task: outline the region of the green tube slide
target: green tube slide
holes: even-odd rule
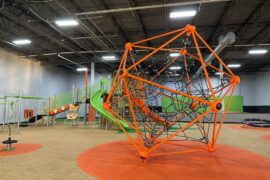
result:
[[[101,90],[99,90],[93,94],[90,99],[91,104],[96,111],[102,116],[104,117],[109,121],[117,125],[118,125],[115,119],[116,119],[112,114],[104,109],[103,106],[101,102],[101,97],[103,93],[103,91]],[[129,127],[127,123],[121,120],[117,119],[120,124],[126,129],[129,129]]]

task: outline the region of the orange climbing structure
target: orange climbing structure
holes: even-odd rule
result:
[[[187,25],[183,28],[136,42],[132,43],[127,43],[117,72],[107,99],[103,105],[106,110],[114,116],[117,123],[129,140],[137,150],[141,158],[145,158],[162,155],[188,153],[206,150],[210,152],[214,151],[221,131],[222,125],[225,119],[232,96],[236,87],[240,82],[240,78],[233,73],[196,30],[195,26]],[[154,153],[161,146],[166,146],[166,144],[176,145],[175,151]],[[129,108],[128,117],[115,110],[118,105],[126,103]],[[136,131],[135,137],[119,123],[119,119],[129,124],[130,128]],[[201,142],[202,146],[187,145],[186,141],[196,141]],[[154,109],[160,106],[160,102],[166,100],[167,106],[161,110]],[[213,54],[214,58],[211,62],[205,61],[205,57]],[[183,146],[188,147],[183,151],[177,151],[177,146]],[[229,96],[228,102],[224,105],[224,100],[225,96]],[[122,92],[117,91],[121,85]]]

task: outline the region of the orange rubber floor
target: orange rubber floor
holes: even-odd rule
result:
[[[153,157],[143,162],[139,157],[133,146],[127,141],[120,141],[97,146],[84,152],[78,157],[77,162],[80,168],[87,173],[98,178],[103,180],[116,179],[120,180],[143,179],[151,180],[168,179],[186,179],[190,180],[197,179],[205,179],[226,180],[230,179],[245,180],[252,180],[256,179],[265,180],[270,180],[270,173],[269,169],[270,165],[270,159],[240,148],[232,147],[224,145],[218,145],[218,148],[215,152],[211,153],[205,151],[189,154],[181,154]],[[156,152],[166,152],[175,151],[180,146],[168,145],[163,145]]]
[[[22,154],[29,153],[37,150],[41,148],[43,146],[39,144],[15,144],[11,146],[15,148],[15,149],[8,151],[4,150],[3,148],[7,147],[5,146],[0,146],[0,156],[12,156]]]
[[[225,127],[236,129],[251,130],[258,130],[262,131],[266,130],[270,130],[270,128],[266,128],[254,127],[245,125],[245,126],[238,124],[232,124],[234,125],[229,125]]]
[[[263,140],[270,141],[270,134],[265,134],[267,135],[262,135],[261,137]]]

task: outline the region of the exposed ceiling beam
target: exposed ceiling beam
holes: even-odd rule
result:
[[[227,60],[229,59],[233,60],[237,60],[240,59],[238,60],[244,59],[242,60],[247,59],[254,59],[258,58],[258,57],[250,55],[245,51],[227,51],[227,52],[223,57],[223,59]],[[268,53],[267,55],[263,55],[261,58],[261,59],[265,59],[265,60],[270,58],[270,56]]]
[[[79,46],[85,50],[87,51],[91,50],[88,47],[84,46],[83,46],[78,42],[72,38],[66,35],[59,30],[55,27],[48,21],[40,17],[28,6],[28,7],[32,13],[33,13],[42,20],[57,31],[58,32],[68,39],[72,41]],[[101,39],[97,37],[97,35],[84,24],[81,20],[76,17],[74,17],[79,23],[79,24],[82,28],[83,29],[90,35],[94,36],[94,37],[99,39],[102,44],[106,47],[109,48]],[[67,12],[69,16],[73,16],[73,14],[68,11],[63,5],[56,0],[54,1],[63,9]],[[109,66],[111,66],[110,65],[103,61],[100,57],[93,53],[88,53],[90,54],[95,57],[96,57],[96,60],[98,60]],[[50,7],[49,5],[48,7]]]
[[[59,1],[55,0],[56,4],[64,10],[66,11],[69,16],[75,19],[79,22],[79,24],[83,30],[91,36],[94,36],[97,41],[101,44],[107,49],[109,50],[111,49],[102,39],[98,37],[94,31],[93,31],[84,23],[78,18],[71,13],[67,8],[62,5]],[[78,10],[79,8],[75,3],[72,3]]]
[[[193,24],[195,27],[197,25],[199,17],[201,13],[202,5],[202,4],[201,2],[198,6],[196,15],[195,16],[193,19],[193,21],[191,22],[194,22],[190,24]]]
[[[91,25],[102,35],[107,42],[109,42],[109,43],[114,49],[118,49],[114,43],[110,40],[109,36],[107,36],[95,22],[90,17],[86,16],[84,16],[84,20],[85,19],[89,22],[90,22]],[[78,5],[77,4],[75,0],[72,0],[71,3],[80,11],[82,11],[81,7]],[[97,38],[98,38],[102,41],[99,37],[98,35]],[[74,17],[74,14],[71,15]]]
[[[256,25],[256,22],[269,11],[270,4],[270,0],[263,0],[254,10],[251,14],[246,20],[243,24],[235,33],[238,38],[244,37],[251,28]]]
[[[41,21],[45,23],[55,30],[57,32],[61,35],[66,39],[70,41],[71,41],[77,45],[81,48],[85,50],[87,50],[87,48],[92,47],[90,48],[95,48],[98,47],[93,44],[80,43],[82,42],[78,43],[75,39],[64,33],[58,28],[49,21],[46,19],[40,16],[37,12],[38,11],[34,11],[32,7],[31,7],[26,4],[25,3],[26,8],[30,10],[29,11]],[[58,17],[59,15],[59,13],[55,12],[50,6],[46,6],[53,12],[51,13],[55,13]]]
[[[168,7],[164,7],[164,29],[166,33],[169,29],[168,16]],[[163,3],[166,4],[168,3],[168,0],[164,0]]]
[[[113,22],[118,28],[120,33],[123,37],[125,41],[125,43],[128,42],[130,42],[130,39],[129,39],[127,34],[125,30],[124,32],[124,30],[118,21],[115,17],[116,16],[112,15],[110,16]],[[107,3],[103,0],[99,0],[99,1],[101,4],[105,9],[109,9],[109,7]]]
[[[57,39],[52,37],[43,31],[42,29],[38,28],[38,26],[33,27],[33,26],[29,24],[25,21],[20,19],[20,17],[18,17],[12,14],[6,10],[2,10],[1,12],[0,10],[0,14],[5,17],[22,26],[33,33],[40,36],[44,36],[59,46],[60,46],[68,50],[68,51],[72,51],[74,52],[79,51],[72,48],[68,45],[64,44],[64,43]],[[89,59],[88,58],[80,54],[77,55],[84,59],[86,59],[84,60]]]
[[[238,41],[242,38],[248,33],[248,31],[254,27],[259,19],[269,10],[270,0],[262,0],[259,4],[253,11],[250,15],[240,27],[235,31],[236,37],[236,44],[238,39]],[[226,50],[229,50],[227,51],[232,50],[233,46],[230,46],[232,47]],[[242,50],[243,48],[239,49]],[[225,54],[226,52],[222,53]]]
[[[142,16],[141,15],[137,15],[139,14],[135,11],[130,11],[136,22],[138,27],[139,27],[140,32],[143,34],[145,39],[148,37],[148,36],[145,26],[143,22]],[[136,2],[135,4],[134,0],[127,0],[128,5],[129,7],[133,7],[136,6]],[[149,47],[150,45],[151,47],[151,45],[150,41],[147,41]]]
[[[88,25],[82,22],[80,18],[78,18],[72,14],[69,10],[56,0],[55,1],[58,5],[59,6],[67,12],[69,16],[70,16],[77,20],[82,29],[89,35],[94,37],[95,40],[99,40],[97,41],[104,46],[107,51],[106,53],[110,52],[111,53],[115,52],[113,50],[108,44],[112,44],[111,45],[114,49],[118,49],[115,45],[106,35],[97,25],[94,21],[87,16],[85,16],[85,18],[91,25],[95,27],[98,32],[104,37],[107,42],[102,39],[93,31],[92,31]],[[103,67],[107,70],[110,68],[112,68],[112,65],[108,63],[94,53],[97,53],[88,49],[87,51],[100,59],[100,63],[101,62],[107,66],[105,66]],[[75,9],[82,11],[80,7],[76,4],[76,2],[72,0],[73,1],[70,1],[71,4],[77,8]],[[110,67],[107,67],[108,66]]]
[[[64,51],[66,52],[57,52],[42,54],[36,54],[20,56],[18,56],[22,58],[29,57],[33,57],[50,56],[55,56],[59,54],[65,55],[69,55],[76,54],[74,53],[76,52],[68,51]],[[237,48],[241,47],[245,47],[262,46],[270,46],[270,43],[262,43],[260,44],[235,44],[232,46]],[[77,51],[76,53],[77,53],[81,54],[96,53],[108,53],[108,51],[104,50],[95,50],[93,51]],[[233,58],[233,56],[238,57],[235,55],[240,55],[246,57],[246,53],[244,53],[240,51],[228,51],[231,52],[237,53],[239,54],[234,54],[230,56]],[[113,52],[120,53],[124,52],[124,49],[120,49],[118,50],[113,50],[115,51]],[[134,51],[139,52],[144,52],[146,53],[150,51],[146,50],[137,50],[137,49]],[[200,46],[200,49],[206,49],[206,47],[204,46]],[[171,47],[172,49],[179,50],[179,47],[174,47],[176,48]],[[211,46],[211,48],[214,48],[218,46],[216,46]],[[194,49],[197,47],[189,47]],[[227,48],[231,47],[229,46],[225,47]]]
[[[78,42],[67,35],[54,26],[53,24],[42,17],[35,11],[34,11],[32,7],[30,7],[25,1],[24,3],[20,5],[22,6],[26,9],[30,11],[34,16],[42,22],[46,23],[48,25],[58,33],[58,37],[60,33],[60,35],[61,35],[70,41],[71,41],[75,44],[82,49],[87,50],[88,46],[87,48],[88,45],[80,45],[82,44]],[[52,12],[52,9],[48,6],[46,7],[49,7]],[[56,13],[55,11],[54,13]],[[99,58],[98,56],[97,58]]]
[[[27,46],[17,46],[10,41],[14,39],[14,37],[20,37],[20,33],[19,29],[15,26],[13,26],[12,31],[7,31],[5,30],[11,28],[10,25],[5,24],[7,23],[2,23],[2,19],[5,17],[0,17],[0,38],[2,42],[3,42],[11,48],[15,49],[15,51],[21,52],[24,54],[30,54],[40,52],[40,49],[43,53],[44,51],[46,52],[55,51],[55,49],[51,47],[44,46],[44,43],[41,43],[31,44]],[[4,47],[6,47],[5,45]]]
[[[248,43],[252,43],[252,42],[256,44],[257,45],[260,40],[266,37],[269,37],[270,33],[270,23],[266,25],[262,28],[262,29],[251,38],[247,41],[247,45]]]
[[[32,40],[32,32],[27,30],[23,27],[14,22],[10,19],[5,17],[6,16],[0,16],[0,38],[3,43],[2,47],[4,47],[8,49],[13,51],[20,56],[20,55],[25,54],[29,54],[45,52],[53,52],[57,50],[52,46],[48,46],[42,41],[36,39],[35,42],[26,46],[18,46],[12,43],[12,40],[23,37],[28,37]],[[49,57],[46,59],[51,61],[54,59],[53,57]],[[34,59],[29,56],[28,58],[37,61],[37,59]],[[42,57],[38,60],[43,61]],[[8,29],[9,31],[6,30]]]
[[[230,0],[198,0],[196,1],[176,2],[176,3],[159,4],[153,5],[142,6],[132,7],[124,8],[112,9],[106,8],[105,10],[93,11],[78,13],[76,13],[77,16],[86,15],[95,15],[100,14],[117,13],[131,11],[144,10],[160,8],[168,7],[183,6],[193,5],[197,4],[206,3],[212,3],[223,2],[232,1]]]
[[[211,33],[207,41],[210,44],[214,42],[215,38],[219,36],[218,30],[223,28],[219,28],[222,27],[223,27],[227,25],[233,13],[237,8],[240,3],[241,0],[233,0],[232,2],[228,2],[230,3],[226,8],[224,12],[224,14],[223,12],[220,18],[219,17],[218,23],[216,27]]]

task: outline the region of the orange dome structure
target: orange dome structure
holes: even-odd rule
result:
[[[226,116],[232,95],[236,87],[240,82],[240,78],[231,71],[222,60],[206,42],[196,30],[195,26],[186,25],[186,27],[133,43],[127,43],[117,72],[107,99],[103,107],[114,116],[117,123],[137,150],[141,158],[177,153],[189,153],[203,150],[214,151],[224,121]],[[177,151],[177,146],[188,146],[188,143],[180,143],[184,141],[198,141],[205,145],[204,148],[191,146],[184,151]],[[176,144],[175,152],[154,153],[156,149],[167,144]],[[125,121],[130,127],[136,131],[136,137],[132,136],[118,121]],[[118,104],[126,104],[129,109],[128,115],[124,114],[117,110]],[[204,57],[213,56],[212,62],[207,62]],[[158,109],[162,101],[166,101],[166,106],[162,105],[162,110]],[[229,96],[228,101],[224,104],[225,96]],[[157,48],[155,44],[161,44]]]

